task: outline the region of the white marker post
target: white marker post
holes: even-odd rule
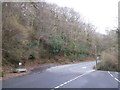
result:
[[[19,62],[19,66],[23,65],[21,64],[23,63]]]
[[[23,63],[19,62],[19,68],[22,68],[22,64]]]
[[[97,55],[96,65],[98,63],[99,57]]]
[[[22,63],[20,62],[19,62],[19,67],[14,71],[19,73],[20,72],[26,72],[28,70],[22,67]]]
[[[97,54],[96,44],[95,46],[95,51],[96,63],[96,70],[97,68],[97,57],[98,59]]]

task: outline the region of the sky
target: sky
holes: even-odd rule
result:
[[[76,11],[80,13],[81,16],[85,22],[93,24],[96,28],[96,31],[102,34],[105,34],[106,33],[105,30],[115,29],[115,27],[118,27],[118,3],[120,0],[45,0],[50,3],[54,3],[58,5],[59,6],[64,7],[68,7],[72,8]]]

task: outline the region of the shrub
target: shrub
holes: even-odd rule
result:
[[[107,70],[118,71],[118,59],[117,52],[113,51],[114,52],[104,52],[102,53],[102,57],[101,58],[102,60],[99,64],[98,62],[97,69],[100,70]]]
[[[51,41],[50,53],[54,54],[55,55],[56,55],[62,51],[62,46],[63,48],[64,43],[63,39],[58,35],[59,36],[54,36]]]

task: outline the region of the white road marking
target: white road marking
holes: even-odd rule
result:
[[[116,78],[114,78],[114,77],[108,70],[108,73],[111,74],[109,75],[113,77],[116,81],[120,83],[120,81]]]
[[[120,83],[120,81],[116,78],[114,78],[114,79]]]
[[[111,73],[110,75],[113,77],[113,75]]]
[[[113,76],[108,70],[108,74],[109,73],[112,78]]]
[[[68,81],[67,81],[62,84],[58,85],[59,86],[53,87],[56,89],[61,87],[75,80],[79,78],[92,72],[96,70],[92,70],[84,74],[78,76]],[[54,90],[53,88],[52,90]]]
[[[87,67],[83,67],[81,68],[85,68]]]

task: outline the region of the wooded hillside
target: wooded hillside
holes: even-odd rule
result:
[[[86,59],[84,58],[95,58],[95,57],[96,53],[99,55],[104,51],[109,52],[108,50],[116,50],[117,44],[116,39],[117,41],[116,31],[111,32],[108,32],[108,35],[103,35],[96,32],[95,29],[96,29],[92,24],[84,22],[80,15],[75,11],[71,8],[64,7],[60,7],[56,5],[52,4],[49,4],[45,2],[4,2],[2,5],[2,20],[3,24],[2,31],[2,52],[3,56],[2,60],[3,62],[3,66],[8,65],[9,65],[15,68],[19,61],[20,61],[24,63],[31,61],[38,60],[42,60],[42,62],[48,62],[46,61],[52,62],[53,58],[56,62],[60,62],[59,59],[56,59],[57,55],[59,57],[63,57],[73,62],[74,61],[81,61]],[[95,54],[95,45],[97,51]]]

